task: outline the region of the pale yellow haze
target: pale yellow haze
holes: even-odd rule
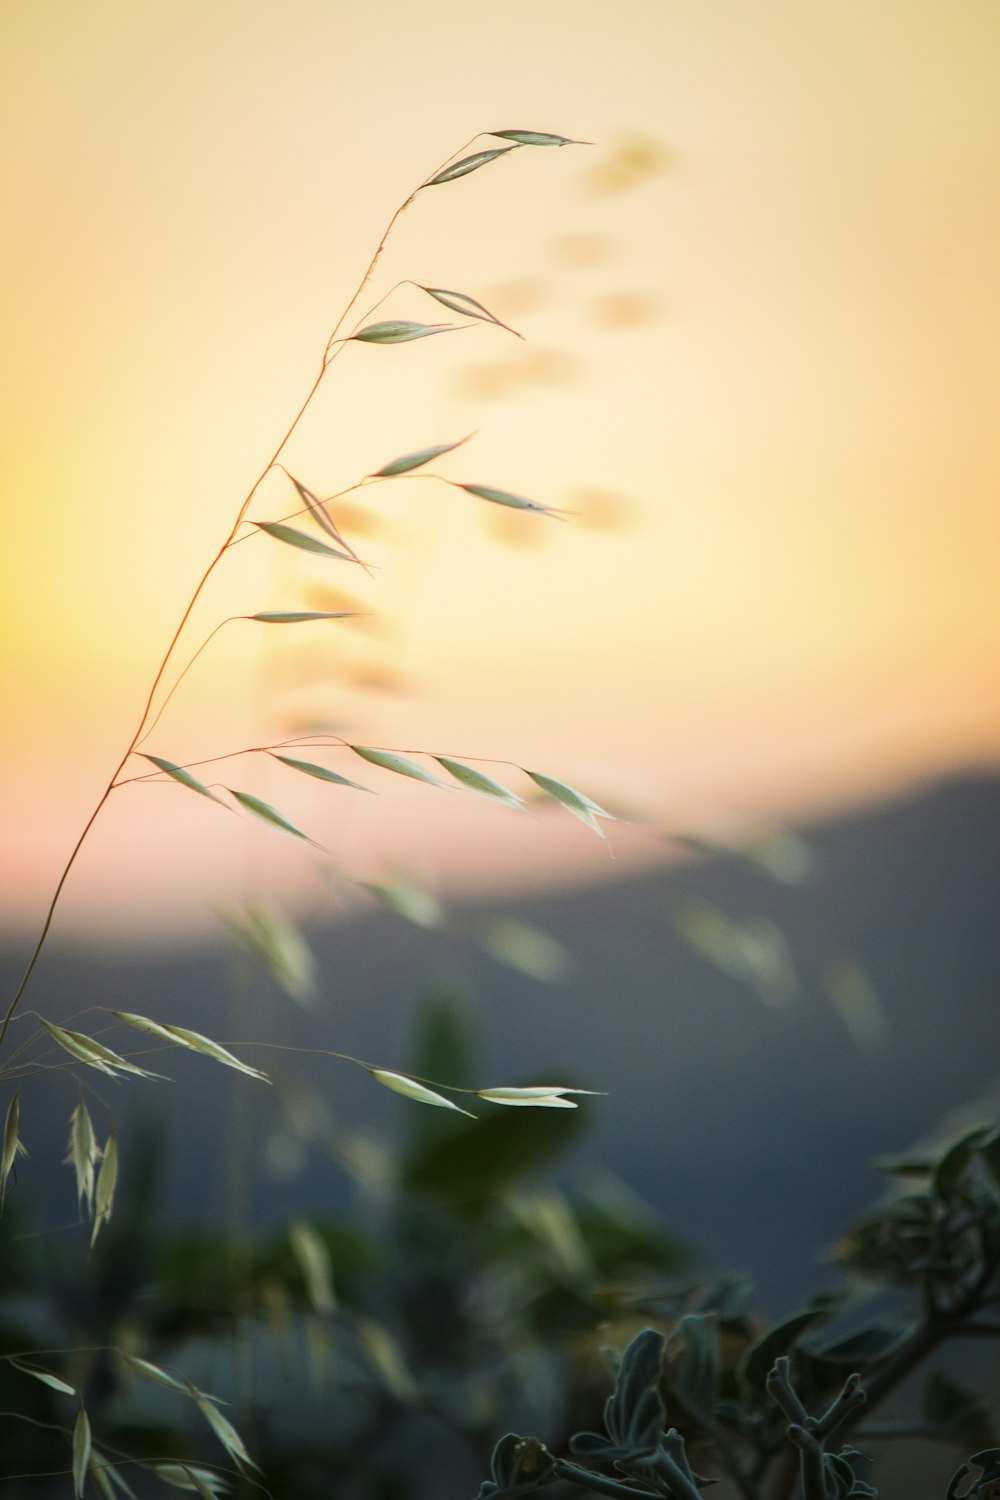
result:
[[[332,513],[372,571],[305,556],[259,533],[227,556],[194,615],[174,672],[225,615],[355,606],[365,620],[277,627],[235,620],[203,652],[144,748],[187,763],[273,741],[316,719],[361,744],[496,758],[491,774],[527,786],[507,761],[562,777],[640,823],[607,825],[612,851],[568,815],[517,812],[392,778],[346,752],[309,754],[380,792],[375,798],[310,782],[259,756],[226,761],[203,774],[270,800],[332,852],[324,857],[167,782],[115,791],[68,882],[56,932],[174,934],[213,922],[212,908],[262,894],[319,912],[341,900],[335,876],[373,880],[397,869],[447,890],[546,878],[609,877],[661,856],[662,835],[723,814],[791,819],[972,765],[995,766],[999,749],[1000,7],[995,0],[675,1],[517,5],[152,0],[6,5],[2,26],[3,567],[3,912],[24,943],[135,726],[156,666],[192,591],[316,375],[326,341],[397,204],[477,132],[519,127],[582,138],[592,145],[517,149],[469,176],[424,190],[401,220],[354,314],[358,318],[403,279],[469,293],[526,336],[483,325],[390,348],[351,343],[334,362],[283,460],[311,489],[326,496],[406,452],[476,434],[433,472],[528,495],[570,516],[512,515],[431,478],[367,486]],[[400,286],[372,317],[461,322],[412,286]],[[275,521],[297,508],[289,480],[274,472],[259,489],[251,515]]]

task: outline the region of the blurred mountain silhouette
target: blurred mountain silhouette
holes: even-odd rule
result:
[[[443,928],[424,929],[384,910],[309,934],[320,973],[320,1001],[308,1014],[223,949],[166,957],[52,949],[39,970],[30,1005],[57,1022],[92,1004],[129,1010],[200,1030],[229,1044],[258,1040],[343,1051],[387,1067],[405,1067],[413,1019],[429,986],[468,992],[480,1032],[481,1062],[470,1083],[573,1082],[609,1093],[586,1105],[591,1125],[559,1179],[570,1182],[607,1168],[647,1199],[666,1224],[719,1269],[747,1270],[778,1312],[824,1278],[816,1257],[883,1189],[871,1159],[904,1150],[949,1114],[978,1099],[976,1118],[991,1118],[1000,1068],[1000,778],[970,774],[803,831],[814,855],[812,873],[801,884],[782,884],[748,861],[715,854],[597,887],[448,910]],[[264,1136],[273,1128],[276,1093],[197,1058],[160,1052],[149,1062],[177,1078],[176,1084],[115,1083],[88,1074],[117,1116],[163,1126],[159,1211],[169,1219],[217,1218],[236,1193],[253,1223],[344,1206],[348,1188],[342,1169],[314,1150],[300,1175],[271,1180],[262,1165]],[[16,1186],[42,1226],[63,1224],[75,1214],[71,1173],[60,1164],[77,1085],[63,1074],[22,1084],[22,1131],[31,1152]],[[301,1077],[341,1124],[399,1134],[418,1107],[385,1094],[362,1070],[334,1060],[254,1051],[243,1054],[277,1079]],[[497,919],[515,949],[520,923],[544,933],[569,954],[566,977],[545,984],[489,955],[481,936],[497,947]],[[758,994],[720,938],[721,968],[681,934],[754,933],[778,979]],[[558,968],[559,948],[529,946],[523,960]],[[5,991],[14,988],[22,954],[0,953]]]

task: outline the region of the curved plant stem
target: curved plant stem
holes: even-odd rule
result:
[[[209,579],[236,537],[259,486],[276,464],[315,396],[331,363],[343,347],[343,342],[333,347],[338,334],[372,275],[397,222],[419,194],[459,152],[453,152],[397,208],[388,223],[354,293],[344,309],[327,342],[318,374],[281,440],[248,492],[225,540],[203,573],[179,621],[151,684],[137,728],[70,853],[53,893],[40,934],[19,985],[0,1023],[0,1051],[3,1046],[9,1026],[41,955],[63,890],[71,870],[94,824],[116,786],[119,776],[145,734],[157,693],[182,634]]]
[[[22,978],[0,1024],[0,1051],[3,1046],[9,1026],[41,955],[63,890],[71,870],[93,826],[115,787],[118,778],[144,734],[159,687],[186,625],[205,586],[233,540],[261,482],[274,465],[302,419],[318,390],[327,368],[324,364],[277,447],[244,499],[236,519],[225,540],[203,573],[176,627],[149,689],[136,730],[74,845],[57,883],[46,914],[41,931]]]

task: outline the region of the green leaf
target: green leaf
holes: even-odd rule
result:
[[[254,1468],[258,1467],[250,1457],[240,1436],[231,1422],[221,1413],[207,1394],[191,1387],[191,1396],[219,1441],[229,1454],[241,1465]]]
[[[349,745],[350,749],[361,758],[379,767],[440,788],[447,788],[447,784],[428,770],[414,761],[398,753],[354,745]]]
[[[577,1108],[576,1102],[563,1097],[568,1094],[594,1095],[596,1091],[586,1090],[554,1085],[538,1085],[529,1087],[499,1087],[476,1090],[477,1096],[487,1101],[506,1106],[559,1108]]]
[[[463,786],[473,792],[493,800],[499,801],[518,810],[523,810],[523,803],[515,794],[502,784],[479,770],[464,763],[447,757],[435,756],[436,761]]]
[[[400,876],[386,882],[366,882],[363,887],[390,910],[417,926],[429,929],[440,927],[444,920],[444,911],[441,904],[432,892]]]
[[[282,523],[267,523],[253,522],[257,528],[273,538],[288,545],[313,554],[328,556],[347,561],[356,560],[347,552],[330,546],[306,533]]]
[[[158,1076],[132,1064],[115,1052],[99,1043],[93,1038],[81,1033],[60,1027],[40,1017],[42,1024],[55,1042],[78,1061],[110,1076],[118,1070],[149,1078]]]
[[[336,1298],[334,1293],[332,1267],[329,1249],[314,1227],[305,1220],[296,1220],[289,1226],[289,1238],[292,1250],[303,1276],[310,1304],[314,1312],[321,1314],[333,1313],[336,1306]]]
[[[429,287],[418,283],[419,288],[450,310],[471,318],[487,322],[511,332],[521,340],[524,336],[497,317],[482,304],[467,294],[447,289]]]
[[[78,1202],[82,1200],[86,1205],[88,1212],[92,1212],[96,1169],[100,1156],[91,1118],[81,1097],[71,1116],[68,1153],[64,1161],[74,1166],[78,1195]]]
[[[983,1126],[969,1130],[950,1145],[935,1165],[932,1178],[932,1190],[943,1199],[961,1199],[963,1195],[962,1179],[974,1153],[990,1134],[990,1126]]]
[[[262,623],[277,624],[286,624],[356,617],[354,611],[324,612],[292,611],[290,612],[259,612],[244,618]]]
[[[744,1354],[739,1369],[739,1379],[741,1384],[761,1391],[765,1389],[766,1376],[777,1358],[791,1350],[805,1330],[830,1315],[823,1309],[815,1309],[795,1315],[779,1324],[760,1337]]]
[[[424,186],[436,185],[449,182],[477,170],[490,162],[516,148],[516,144],[477,152],[465,157],[445,168],[426,182]]]
[[[600,836],[605,837],[595,820],[599,817],[613,819],[613,815],[606,811],[584,794],[567,784],[541,773],[525,770],[525,774],[544,792],[562,805]]]
[[[75,1500],[82,1500],[91,1449],[91,1433],[89,1420],[83,1407],[81,1406],[74,1428],[72,1446],[72,1472]]]
[[[96,1242],[102,1222],[110,1222],[118,1175],[118,1158],[116,1137],[114,1131],[110,1131],[102,1153],[102,1160],[96,1183],[94,1205],[94,1219],[91,1246]]]
[[[191,1464],[183,1464],[179,1462],[161,1462],[148,1465],[150,1471],[165,1483],[183,1491],[196,1492],[204,1498],[206,1492],[211,1496],[217,1496],[228,1491],[229,1485],[222,1477],[211,1470]]]
[[[223,1047],[202,1034],[185,1028],[155,1022],[141,1015],[116,1010],[111,1013],[126,1024],[173,1045],[196,1051],[238,1071],[265,1082],[271,1082],[266,1074],[244,1063]]]
[[[48,1371],[34,1366],[12,1357],[7,1361],[13,1366],[20,1371],[33,1377],[58,1392],[74,1396],[78,1394],[76,1388],[61,1378]]]
[[[0,1209],[4,1204],[8,1178],[13,1168],[18,1155],[26,1155],[26,1149],[19,1138],[19,1095],[16,1091],[7,1110],[3,1137],[2,1154],[0,1158]]]
[[[406,454],[392,461],[376,471],[372,477],[382,478],[399,476],[421,467],[442,455],[457,448],[468,441],[468,437],[454,442],[430,447]]]
[[[139,752],[142,756],[179,783],[221,805],[226,806],[220,797],[182,767],[172,762],[144,752]]]
[[[572,961],[566,948],[550,935],[519,920],[506,916],[499,916],[489,920],[480,932],[480,945],[496,960],[542,983],[553,983],[565,980],[571,971]]]
[[[546,146],[564,146],[570,144],[593,144],[592,142],[580,141],[554,134],[521,130],[503,130],[489,133],[494,137],[515,142],[521,145]]]
[[[221,916],[231,933],[258,962],[262,963],[276,983],[296,1002],[306,1006],[315,998],[317,974],[316,964],[308,944],[300,932],[289,920],[279,913],[259,908],[247,908],[240,912]]]
[[[461,483],[457,487],[480,499],[512,509],[548,515],[557,515],[554,509],[515,493],[477,484]]]
[[[404,1353],[400,1345],[387,1328],[372,1319],[358,1319],[356,1330],[360,1342],[368,1359],[390,1393],[400,1402],[409,1404],[419,1400],[419,1386],[407,1363]]]
[[[274,758],[290,768],[325,782],[344,786],[370,793],[370,789],[318,764],[283,755],[276,752],[271,752]]]
[[[228,788],[236,800],[250,813],[268,825],[292,837],[310,843],[315,842],[289,821],[271,805],[248,793]]]
[[[446,324],[429,325],[413,321],[399,320],[386,320],[368,326],[351,336],[352,340],[378,344],[394,344],[413,340],[452,330],[454,325]]]
[[[129,1369],[146,1380],[187,1396],[191,1394],[191,1384],[187,1380],[174,1376],[159,1366],[142,1358],[120,1351],[120,1357]]]
[[[411,1078],[388,1070],[374,1068],[369,1070],[374,1077],[387,1088],[415,1101],[452,1110],[475,1119],[471,1112],[463,1109],[451,1100]]]
[[[340,535],[327,512],[323,503],[316,495],[291,474],[288,474],[301,500],[315,522],[329,536],[343,545]]]

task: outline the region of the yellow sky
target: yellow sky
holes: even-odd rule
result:
[[[372,616],[365,626],[225,627],[146,747],[173,760],[202,758],[280,735],[296,716],[323,715],[363,742],[509,759],[562,776],[670,828],[724,807],[784,817],[972,762],[995,763],[1000,743],[997,561],[1000,189],[1000,13],[994,3],[685,1],[511,8],[310,3],[37,3],[3,13],[1,282],[8,355],[2,377],[4,506],[2,807],[6,912],[30,926],[135,723],[153,669],[189,594],[314,376],[325,341],[396,204],[478,129],[525,127],[587,138],[592,148],[520,150],[467,178],[426,191],[399,225],[361,310],[403,278],[469,292],[526,333],[524,344],[486,327],[394,348],[350,347],[331,369],[286,461],[325,494],[404,452],[478,432],[439,472],[528,494],[578,514],[569,521],[507,516],[429,480],[374,488],[341,518],[377,571],[373,584],[339,563],[309,565],[263,536],[236,551],[206,596],[187,654],[224,614],[322,605],[322,587],[353,592]],[[241,825],[177,787],[118,792],[67,890],[64,930],[182,920],[269,880],[321,902],[325,889],[293,843]],[[368,877],[396,862],[433,881],[608,871],[606,853],[587,831],[369,777],[385,796],[350,800],[241,761],[229,778],[286,808],[336,852],[339,869]],[[436,321],[437,306],[404,287],[376,315]],[[288,513],[288,489],[272,478],[258,496],[260,520]],[[622,866],[659,849],[646,835],[616,832]]]

